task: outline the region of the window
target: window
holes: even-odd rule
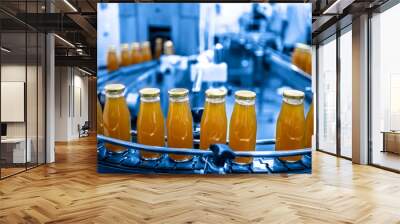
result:
[[[5,13],[1,12],[0,15],[0,56],[0,86],[1,98],[0,111],[2,115],[0,121],[2,129],[1,133],[2,137],[0,147],[0,178],[4,178],[37,166],[45,162],[45,64],[46,55],[45,48],[46,41],[45,34],[33,28],[28,27],[22,22]],[[43,9],[41,7],[45,1],[25,2],[20,1],[17,5],[21,10],[19,16],[24,16],[24,13],[41,13]],[[2,6],[15,5],[15,1],[4,2]],[[18,108],[13,111],[9,108]]]
[[[399,100],[400,90],[400,64],[398,59],[400,34],[395,27],[398,27],[398,21],[400,21],[400,4],[399,4],[379,14],[375,14],[371,19],[371,82],[370,117],[371,123],[370,128],[372,145],[371,154],[371,162],[373,164],[396,170],[400,170],[400,106]]]
[[[317,149],[332,153],[336,153],[336,93],[337,95],[336,86],[336,40],[334,35],[333,37],[328,39],[327,42],[319,46],[318,51],[318,114],[318,147]]]
[[[343,30],[340,39],[340,154],[345,157],[352,158],[352,38],[351,25],[347,29]]]

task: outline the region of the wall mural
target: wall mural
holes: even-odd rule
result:
[[[277,173],[311,173],[311,150],[314,122],[311,86],[311,4],[295,3],[280,4],[258,3],[188,3],[180,4],[100,3],[98,9],[98,77],[97,81],[98,173],[150,173],[217,174],[250,173],[270,174]]]

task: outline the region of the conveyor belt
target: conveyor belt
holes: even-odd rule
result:
[[[261,150],[257,151],[237,152],[222,144],[212,145],[209,150],[189,149],[179,149],[164,147],[149,146],[130,142],[123,141],[98,135],[98,172],[103,173],[167,173],[190,174],[213,174],[258,173],[266,174],[281,173],[311,173],[311,149],[304,149],[289,151],[269,151]],[[143,160],[139,155],[139,151],[145,151],[161,153],[160,159],[154,160]],[[168,157],[168,153],[193,156],[191,160],[184,162],[176,162]],[[248,165],[241,165],[233,162],[234,157],[253,157],[253,163]],[[279,157],[288,156],[294,156],[297,155],[302,155],[302,159],[296,162],[286,162],[279,160]],[[118,152],[111,152],[106,149],[105,143],[113,144],[124,147],[125,150]],[[274,141],[259,141],[259,143],[265,143],[272,144]],[[263,144],[257,144],[257,148],[263,148]]]

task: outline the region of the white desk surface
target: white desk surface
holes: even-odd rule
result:
[[[25,145],[25,138],[23,138],[19,137],[19,138],[8,137],[4,138],[4,136],[2,140],[1,138],[1,144],[14,144],[15,146],[13,149],[13,163],[21,163],[30,162],[31,160],[31,145],[32,143],[30,138],[27,138],[27,142]],[[27,147],[24,146],[26,145]]]
[[[3,138],[1,139],[1,143],[15,143],[13,144],[23,142],[25,141],[25,138],[10,138],[6,137],[8,138]],[[29,142],[29,137],[28,140]]]

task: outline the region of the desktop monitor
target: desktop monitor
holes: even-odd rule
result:
[[[7,124],[5,123],[1,123],[1,136],[7,136]]]

